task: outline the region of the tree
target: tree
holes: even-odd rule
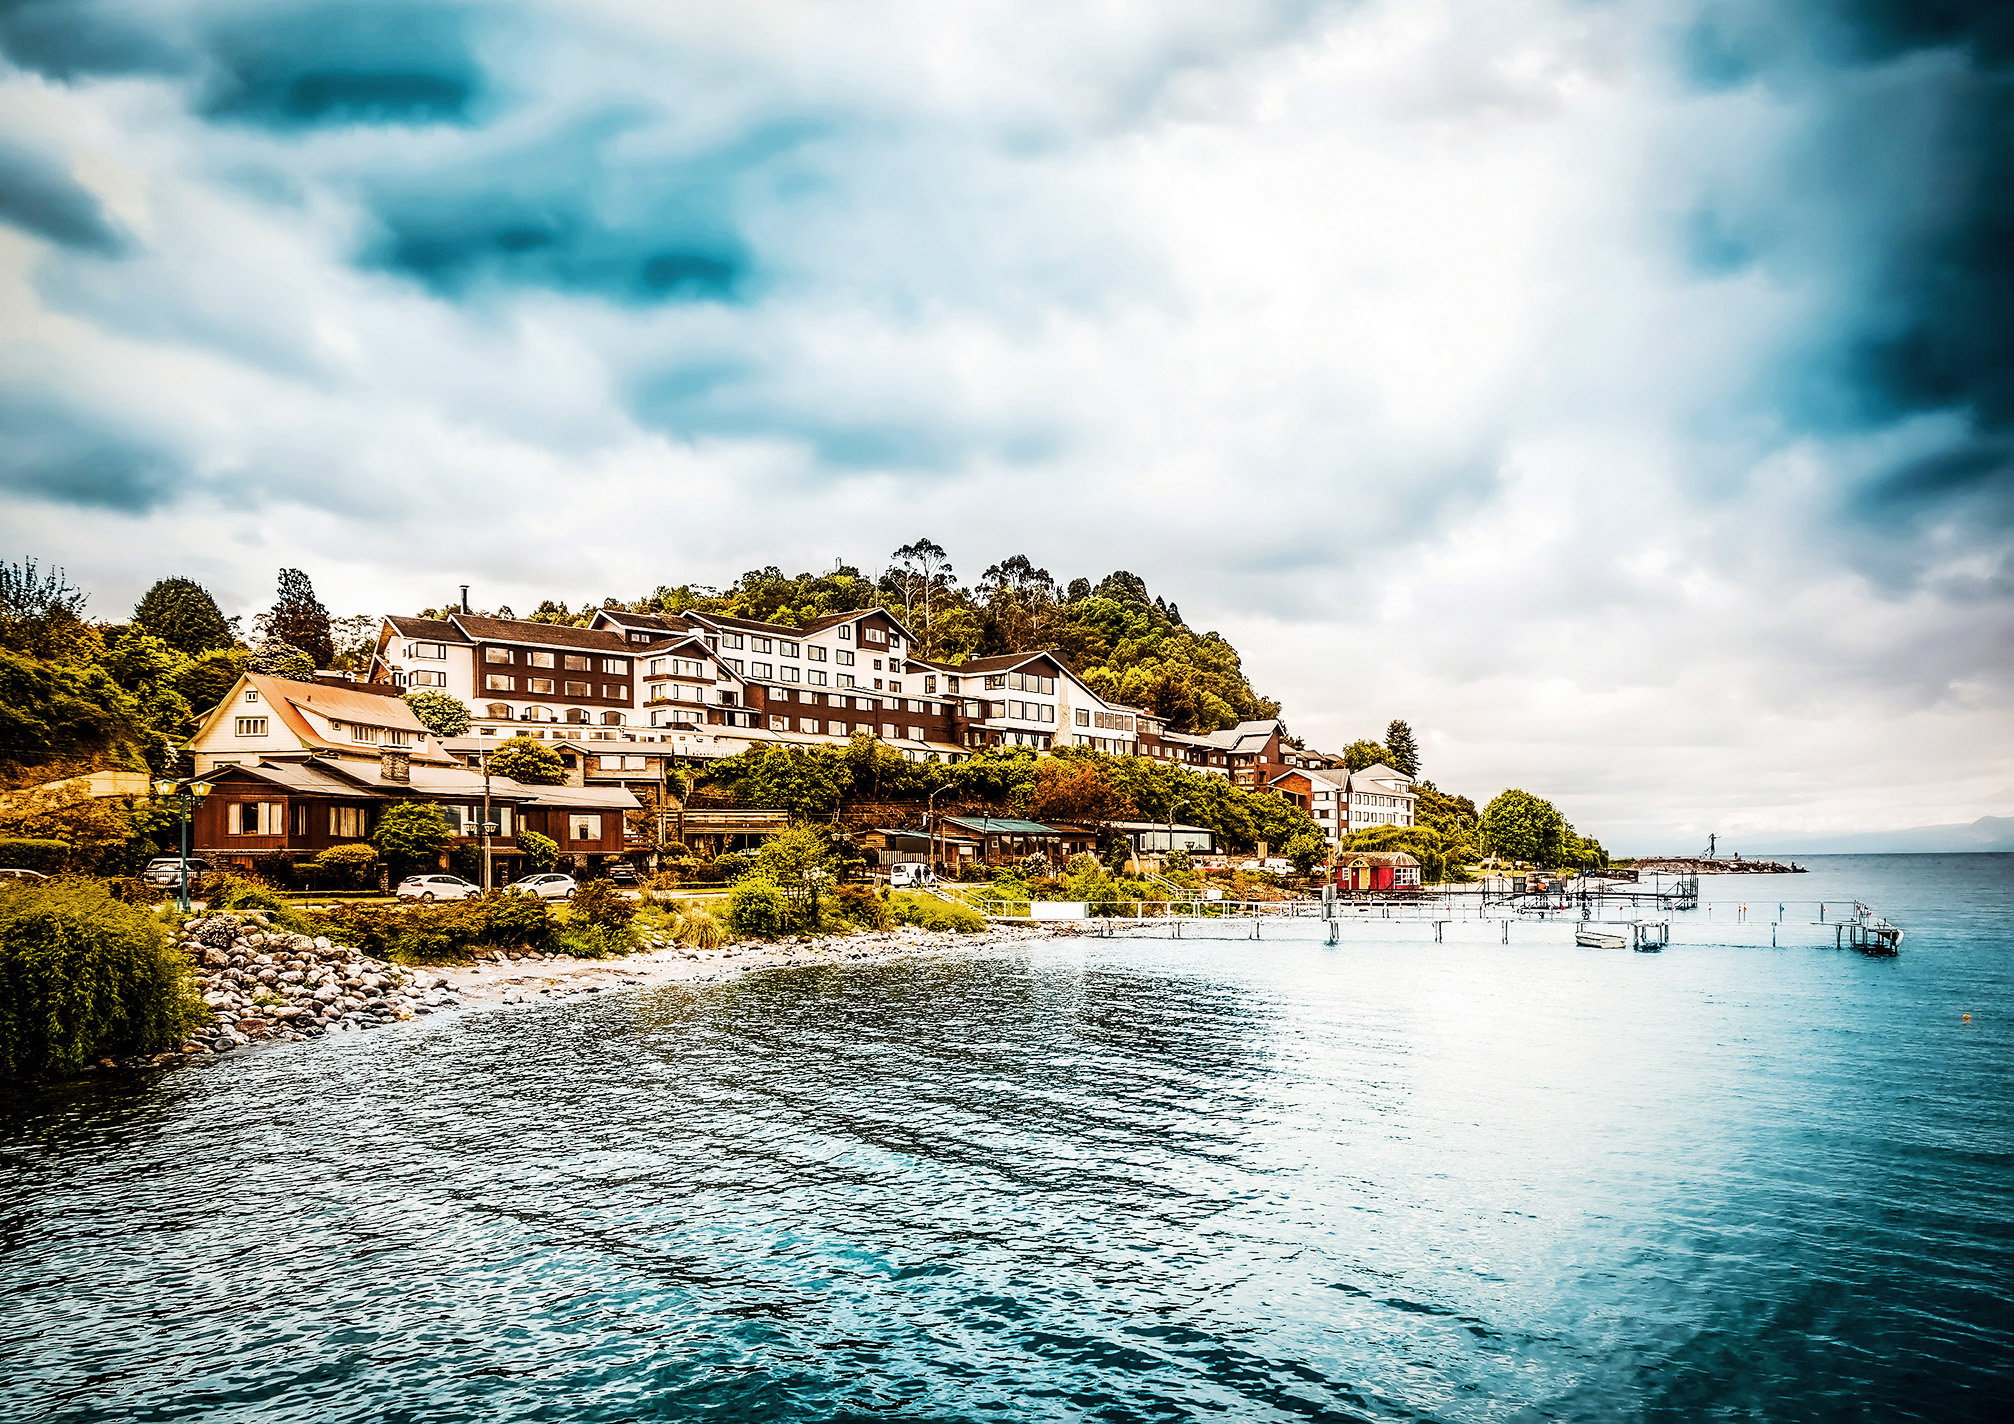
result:
[[[249,657],[249,670],[265,675],[300,681],[311,680],[317,665],[309,654],[290,644],[272,637],[262,637],[254,644]]]
[[[433,865],[454,840],[453,829],[442,810],[430,802],[402,801],[389,806],[382,812],[370,838],[382,857],[398,872]]]
[[[1389,758],[1391,754],[1386,747],[1378,743],[1360,739],[1351,743],[1344,751],[1344,766],[1351,771],[1362,770],[1370,766],[1382,763],[1390,766]]]
[[[68,585],[62,568],[43,572],[31,557],[19,564],[0,563],[0,648],[60,662],[90,662],[101,650],[98,635],[82,620],[86,595]]]
[[[821,889],[832,880],[832,852],[822,836],[810,826],[797,825],[767,839],[757,853],[751,873],[752,879],[777,886],[790,908],[790,929],[817,930],[820,920],[819,901]]]
[[[211,594],[194,580],[170,576],[154,583],[135,606],[132,623],[180,652],[190,656],[234,646],[237,638],[230,622],[222,614]]]
[[[1489,803],[1482,816],[1482,829],[1485,849],[1494,856],[1541,865],[1557,864],[1570,828],[1554,804],[1514,787],[1501,793]]]
[[[1306,874],[1312,871],[1326,856],[1328,848],[1325,838],[1317,832],[1303,831],[1293,836],[1280,847],[1280,854],[1292,862],[1300,873]]]
[[[889,570],[904,598],[905,623],[914,620],[920,605],[920,621],[913,624],[921,634],[926,658],[937,656],[932,634],[938,593],[953,585],[954,576],[946,549],[927,538],[921,538],[894,551],[895,565]]]
[[[1417,745],[1412,730],[1407,722],[1401,719],[1394,719],[1387,726],[1384,742],[1386,764],[1410,778],[1417,778],[1419,761]]]
[[[461,737],[470,730],[473,720],[467,706],[451,694],[429,689],[415,689],[404,694],[404,700],[412,709],[417,719],[438,737]]]
[[[333,885],[339,888],[360,889],[367,885],[378,861],[378,852],[372,845],[361,842],[348,842],[326,847],[309,862],[318,871],[324,874]]]
[[[333,666],[335,655],[329,611],[316,597],[309,577],[301,569],[280,570],[276,603],[263,618],[263,631],[266,636],[300,650],[310,659],[314,669]]]
[[[200,716],[210,711],[226,696],[249,665],[250,658],[246,650],[235,647],[208,650],[192,658],[175,676],[174,685],[188,703],[193,714]]]
[[[549,871],[557,862],[559,854],[559,845],[550,838],[536,832],[527,830],[519,832],[516,838],[516,847],[525,854],[532,867],[538,871]]]
[[[1112,784],[1099,763],[1086,759],[1060,760],[1052,757],[1037,761],[1034,781],[1028,792],[1028,814],[1035,820],[1046,821],[1053,819],[1100,824],[1135,817],[1138,811],[1127,794]]]
[[[521,734],[505,740],[489,753],[487,760],[488,769],[494,775],[508,778],[527,785],[559,785],[565,782],[565,767],[558,753],[541,741]]]

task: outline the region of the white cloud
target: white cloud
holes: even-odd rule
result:
[[[1781,188],[1821,141],[1833,98],[1790,83],[1693,92],[1674,69],[1685,5],[1027,6],[749,5],[726,12],[579,0],[486,13],[475,50],[494,78],[468,124],[277,129],[197,118],[174,77],[0,81],[0,113],[55,148],[139,250],[120,260],[0,233],[6,361],[183,470],[179,498],[139,513],[10,496],[14,540],[94,588],[106,614],[164,572],[193,572],[250,611],[280,563],[306,566],[336,608],[416,608],[469,581],[493,604],[640,592],[661,581],[725,582],[746,566],[877,562],[920,532],[945,541],[968,574],[1017,549],[1063,575],[1130,568],[1244,649],[1252,676],[1314,740],[1337,743],[1410,716],[1442,783],[1485,795],[1512,783],[1555,795],[1580,824],[1636,845],[1722,828],[1840,830],[2005,812],[2012,803],[2005,562],[1986,532],[1955,517],[1869,525],[1854,494],[1908,452],[1942,449],[1963,421],[1935,415],[1870,431],[1791,419],[1786,394],[1906,213],[1879,210],[1920,180],[1886,160],[1859,198]],[[621,283],[659,247],[712,243],[729,229],[753,260],[728,300],[635,301]],[[1935,128],[1936,58],[1854,77],[1901,119]],[[388,232],[459,213],[432,287],[383,258]],[[1717,272],[1687,249],[1706,210],[1739,253]],[[528,238],[481,226],[506,207]]]

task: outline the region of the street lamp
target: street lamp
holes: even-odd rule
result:
[[[165,779],[154,782],[154,790],[158,800],[175,800],[179,815],[179,841],[180,851],[178,909],[185,914],[191,910],[188,861],[190,853],[191,819],[194,806],[214,788],[206,781],[179,782]]]
[[[926,826],[929,842],[930,871],[933,876],[937,875],[940,869],[937,851],[937,824],[934,806],[936,797],[944,791],[952,788],[956,782],[942,784],[930,792],[927,797]]]

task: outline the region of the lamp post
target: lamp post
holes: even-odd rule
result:
[[[492,888],[492,835],[491,776],[487,758],[487,747],[478,748],[479,764],[483,778],[483,804],[481,828],[482,858],[482,877],[481,889],[486,895]]]
[[[157,799],[166,800],[173,799],[178,809],[180,858],[178,882],[178,909],[185,914],[192,908],[189,890],[189,865],[192,814],[195,805],[214,788],[206,781],[193,780],[184,782],[164,779],[153,783]]]
[[[936,797],[944,791],[953,787],[956,782],[941,785],[930,792],[927,797],[926,828],[928,836],[930,869],[932,876],[938,875],[939,870],[939,858],[937,852],[937,823],[934,805]]]

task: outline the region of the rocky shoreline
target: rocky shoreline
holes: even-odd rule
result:
[[[713,983],[762,969],[862,963],[1077,934],[1076,926],[994,926],[981,936],[913,928],[772,942],[738,941],[707,951],[656,939],[634,955],[594,961],[528,951],[488,951],[469,963],[419,967],[389,963],[328,939],[295,934],[273,926],[268,915],[209,915],[184,925],[181,944],[195,966],[198,988],[213,1018],[177,1051],[143,1061],[156,1064],[201,1059],[256,1046],[390,1026],[447,1010],[529,1003],[620,988]]]
[[[1731,858],[1678,857],[1636,860],[1632,863],[1639,875],[1728,874],[1775,874],[1808,873],[1805,868],[1792,863]]]

